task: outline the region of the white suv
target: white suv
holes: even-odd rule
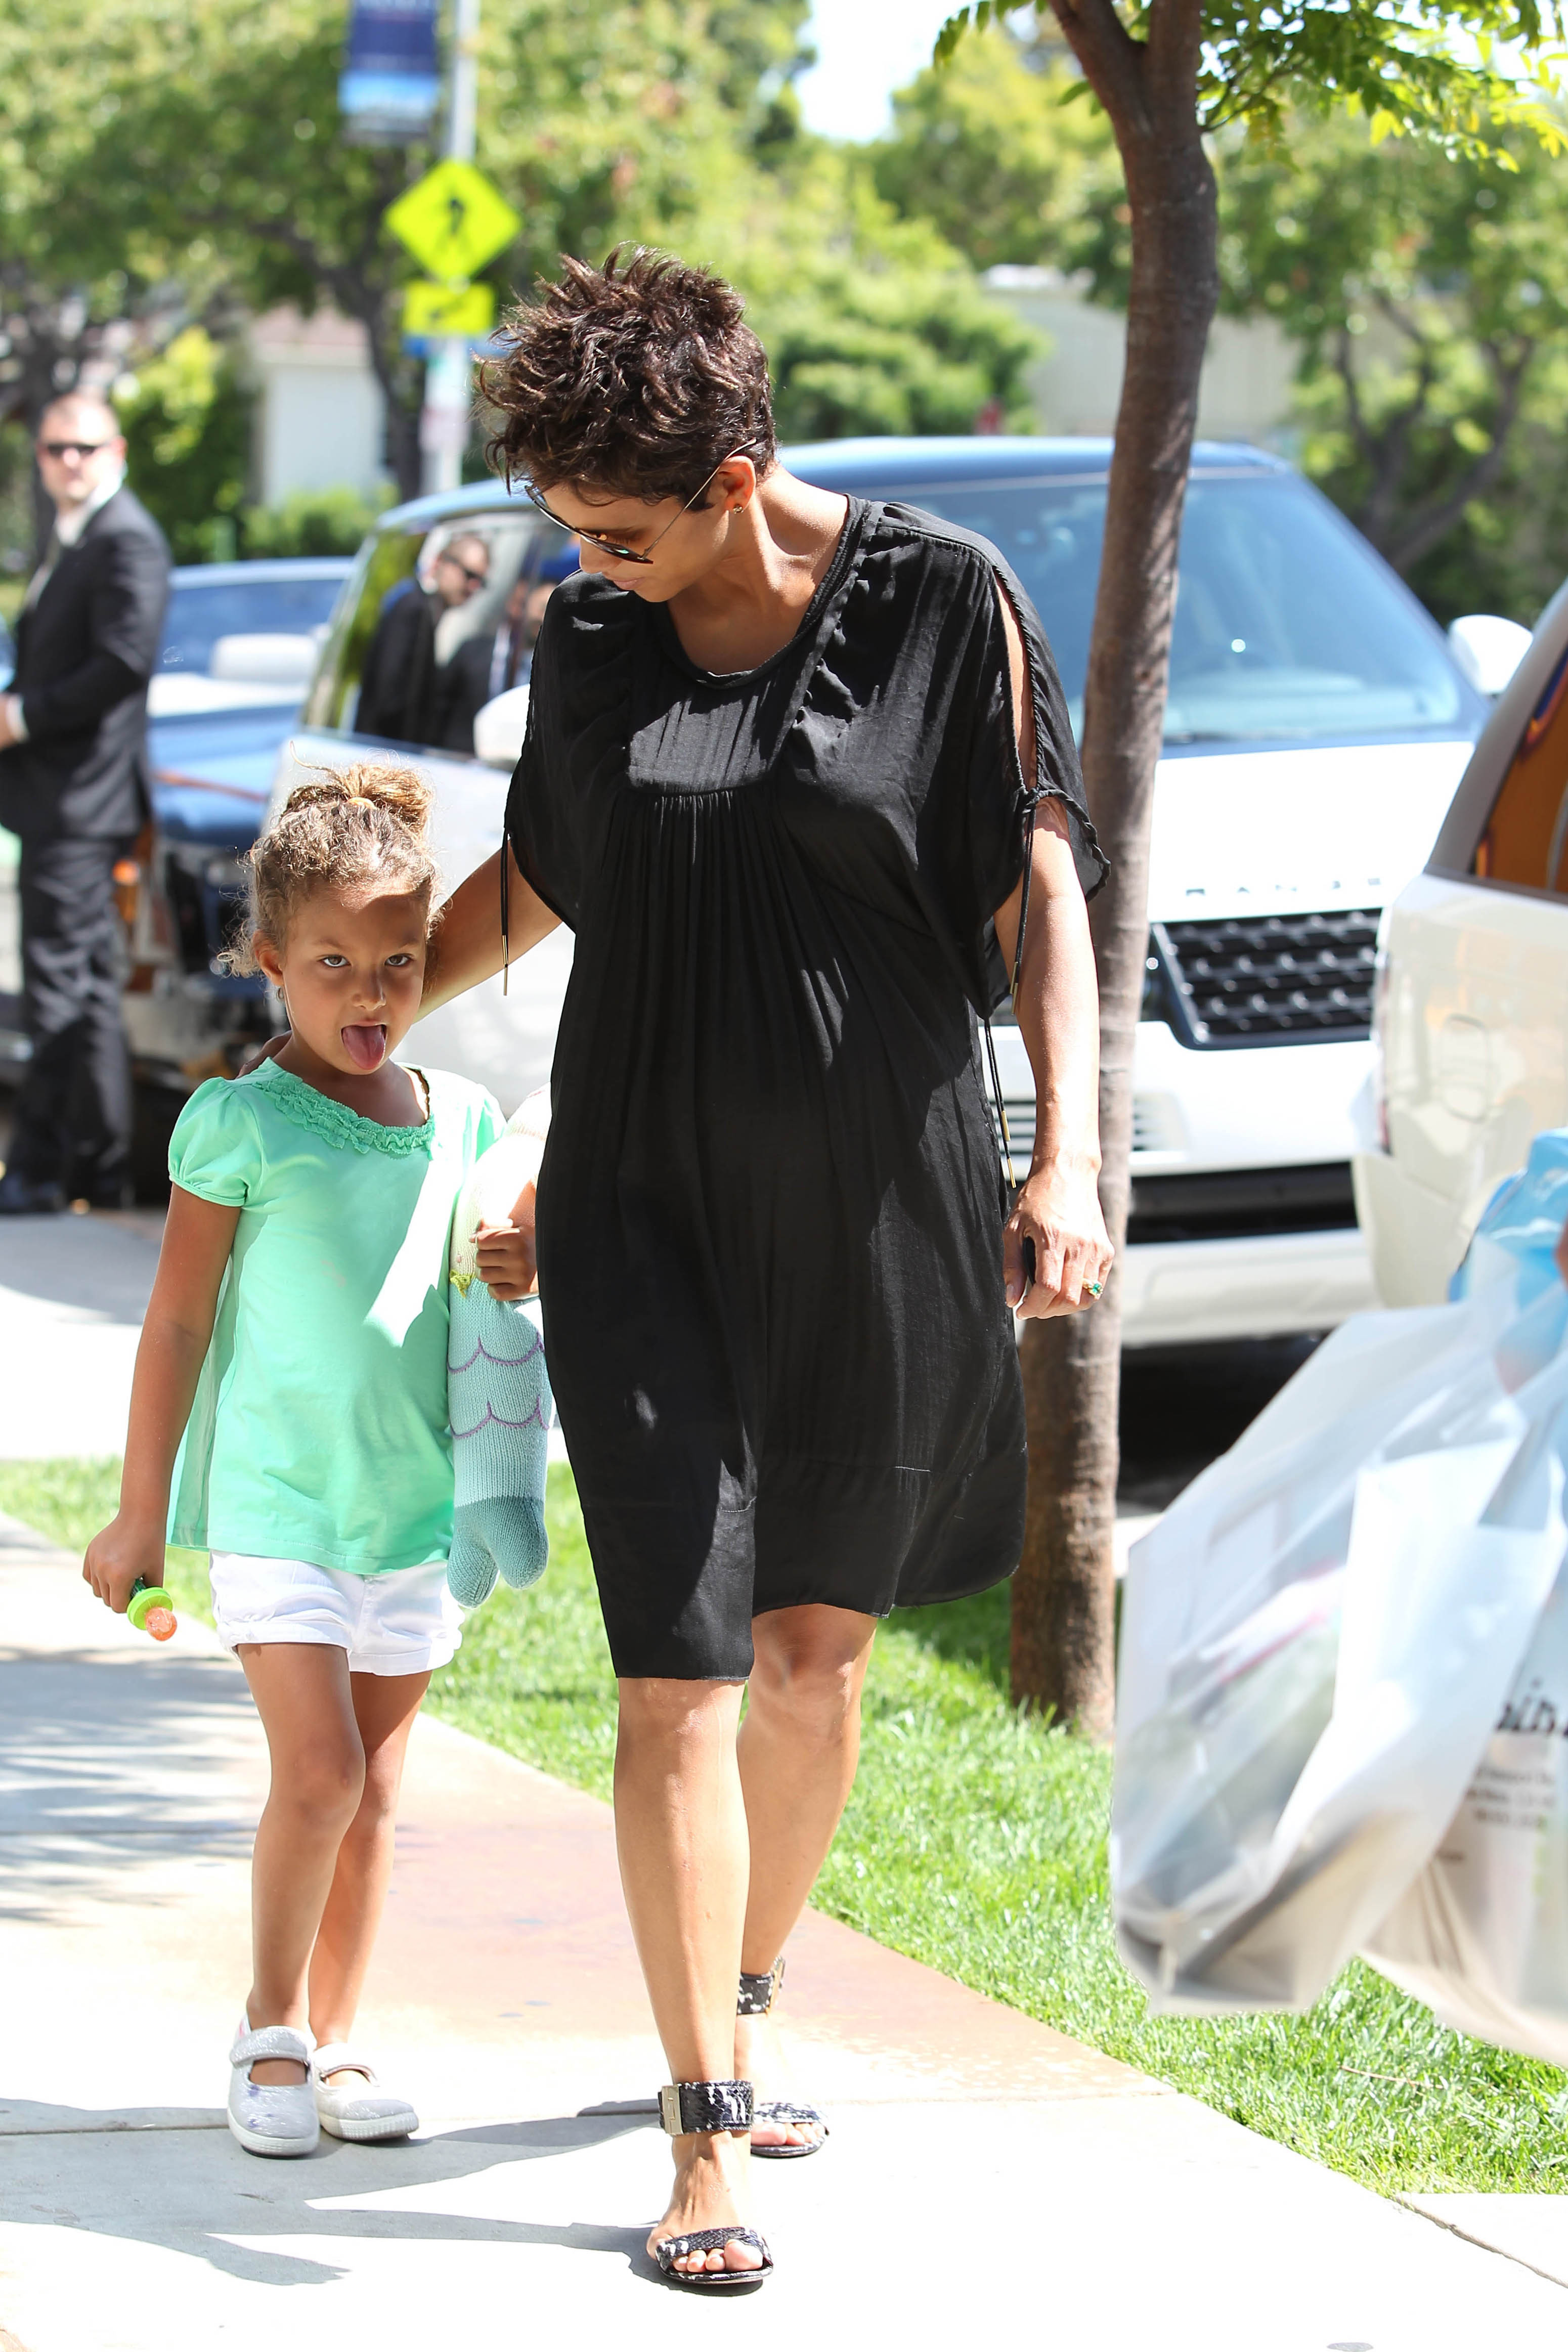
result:
[[[1352,1104],[1367,1079],[1375,931],[1384,903],[1421,866],[1489,707],[1432,621],[1363,539],[1287,465],[1252,447],[1201,444],[1194,452],[1183,544],[1165,748],[1155,799],[1148,987],[1137,1045],[1132,1210],[1125,1271],[1125,1339],[1133,1346],[1323,1330],[1373,1298],[1351,1184]],[[1006,554],[1041,613],[1078,724],[1101,543],[1110,443],[979,436],[824,443],[785,452],[791,468],[823,487],[924,508],[990,539]],[[453,538],[477,532],[489,542],[486,586],[439,623],[437,659],[479,673],[512,590],[548,562],[553,536],[525,501],[493,483],[411,504],[386,515],[363,550],[308,701],[292,759],[308,764],[353,757],[359,675],[370,638],[391,598]],[[416,1033],[417,1053],[485,1080],[508,1107],[546,1076],[571,947],[561,932],[515,967],[505,1001],[496,982],[437,1013]],[[458,877],[498,846],[505,788],[500,775],[468,751],[423,749],[437,787],[437,846],[447,876]],[[1032,1078],[1016,1029],[998,1025],[998,1060],[1016,1143],[1027,1154],[1034,1118]],[[465,722],[490,761],[510,765],[521,734],[520,692]],[[429,742],[453,744],[453,727],[432,720]]]
[[[1477,748],[1424,870],[1390,906],[1382,946],[1377,1027],[1378,1065],[1369,1137],[1354,1160],[1355,1192],[1383,1302],[1401,1307],[1440,1300],[1492,1190],[1522,1164],[1534,1134],[1568,1122],[1568,587],[1555,597]]]

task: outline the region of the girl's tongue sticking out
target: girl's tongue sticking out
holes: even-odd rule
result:
[[[384,1024],[345,1024],[340,1031],[344,1048],[356,1068],[366,1073],[374,1072],[385,1058],[387,1031]]]

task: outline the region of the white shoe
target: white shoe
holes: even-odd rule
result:
[[[339,2138],[363,2143],[388,2141],[406,2137],[418,2127],[419,2116],[408,2102],[380,2088],[376,2070],[345,2042],[318,2046],[310,2063],[315,2111],[321,2128]],[[330,2083],[325,2076],[345,2073],[350,2079]]]
[[[228,2127],[240,2145],[250,2153],[270,2157],[293,2157],[313,2155],[319,2143],[319,2124],[309,2074],[312,2045],[306,2032],[279,2024],[253,2030],[243,2015],[229,2056],[232,2072],[227,2104]],[[306,2080],[299,2084],[257,2084],[249,2075],[253,2063],[269,2059],[293,2060],[306,2068]]]

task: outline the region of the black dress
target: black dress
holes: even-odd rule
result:
[[[1026,1439],[1012,1320],[1002,1295],[1000,1160],[978,1073],[976,1014],[1006,992],[991,918],[1019,880],[1031,801],[1047,793],[1065,801],[1086,887],[1106,871],[1080,803],[1076,753],[1051,656],[1023,589],[991,545],[912,509],[852,501],[837,550],[795,638],[757,670],[716,677],[688,660],[666,610],[584,574],[552,599],[536,652],[527,739],[508,801],[507,829],[521,870],[577,936],[553,1069],[552,1128],[539,1189],[539,1259],[552,1374],[618,1675],[740,1679],[751,1670],[752,1614],[812,1601],[869,1613],[976,1592],[1012,1573],[1021,1547]],[[1026,785],[1016,756],[998,578],[1013,601],[1028,647],[1039,757],[1037,782]]]

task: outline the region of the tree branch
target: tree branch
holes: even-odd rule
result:
[[[1502,470],[1512,429],[1518,418],[1525,379],[1533,352],[1528,351],[1511,362],[1503,362],[1492,345],[1488,352],[1497,360],[1499,390],[1490,446],[1479,455],[1444,499],[1415,510],[1399,537],[1384,550],[1389,562],[1402,573],[1436,545],[1461,518],[1468,504],[1491,488]]]
[[[1436,359],[1430,346],[1423,341],[1414,392],[1409,399],[1391,412],[1371,440],[1374,475],[1373,487],[1365,505],[1363,527],[1373,544],[1387,555],[1397,492],[1407,470],[1413,430],[1425,414],[1436,371]]]
[[[1144,72],[1147,52],[1127,31],[1110,0],[1049,0],[1053,11],[1095,95],[1112,121],[1142,129],[1145,136],[1152,129],[1145,102]],[[1153,0],[1157,9],[1163,0]]]
[[[1347,327],[1342,322],[1335,338],[1335,369],[1341,380],[1352,438],[1359,453],[1370,466],[1374,460],[1373,440],[1365,417],[1352,360],[1353,342]]]

